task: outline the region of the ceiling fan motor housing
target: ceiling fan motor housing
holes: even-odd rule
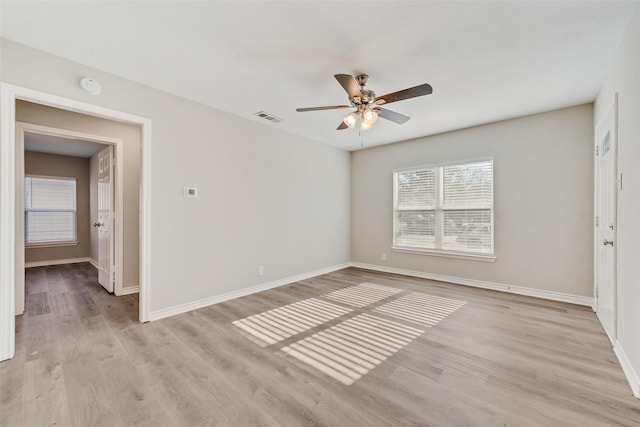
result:
[[[363,104],[368,104],[374,101],[375,95],[374,91],[366,89],[362,89],[361,92],[363,96],[362,101]]]
[[[356,81],[360,87],[360,91],[363,97],[356,96],[352,98],[351,102],[356,106],[363,104],[365,105],[371,103],[375,97],[375,93],[371,90],[365,88],[365,86],[368,81],[369,76],[366,74],[360,74],[355,77]]]

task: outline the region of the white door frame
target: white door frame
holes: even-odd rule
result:
[[[22,122],[16,122],[16,163],[15,167],[16,175],[15,189],[16,193],[16,213],[19,207],[24,205],[20,203],[24,190],[24,167],[23,160],[25,132],[71,139],[76,139],[114,146],[116,159],[115,166],[116,185],[115,192],[115,232],[114,236],[116,273],[115,280],[115,295],[122,295],[123,287],[123,268],[124,264],[123,245],[124,234],[123,229],[123,220],[124,214],[123,203],[124,199],[123,170],[120,166],[123,162],[123,140],[116,138],[79,132],[63,129]],[[24,240],[20,238],[24,233],[24,215],[16,215],[16,300],[15,315],[21,315],[24,310],[24,270],[20,271],[24,266]]]
[[[144,322],[149,321],[150,283],[150,170],[151,119],[78,101],[6,83],[0,82],[0,271],[0,361],[12,358],[15,354],[15,320],[16,234],[16,126],[15,116],[16,100],[21,100],[106,119],[141,126],[141,147],[140,224],[140,262],[139,321]]]
[[[616,345],[618,325],[617,307],[618,305],[617,296],[617,232],[618,224],[617,217],[618,191],[620,187],[619,177],[618,162],[618,93],[615,93],[612,103],[608,105],[603,115],[599,118],[594,130],[595,149],[597,154],[594,163],[594,215],[597,216],[600,210],[599,167],[603,153],[599,153],[599,131],[608,114],[613,114],[612,135],[611,143],[613,146],[615,178],[616,187],[613,195],[615,207],[614,208],[614,246],[611,248],[614,252],[614,259],[615,261],[613,279],[613,331],[608,331],[604,328],[607,335],[613,345]],[[601,223],[597,225],[594,221],[594,263],[593,290],[594,294],[592,310],[597,314],[599,310],[598,284],[599,274],[598,266],[599,262],[598,256],[603,244],[598,235],[598,228],[605,225]]]

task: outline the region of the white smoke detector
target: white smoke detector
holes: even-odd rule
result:
[[[91,77],[86,77],[82,79],[81,78],[80,83],[81,87],[88,93],[92,95],[99,95],[101,92],[101,86],[99,82],[93,78]]]

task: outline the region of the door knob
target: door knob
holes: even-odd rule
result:
[[[604,239],[603,241],[603,245],[609,245],[613,246],[614,243],[613,240],[608,240]]]
[[[99,227],[103,225],[104,224],[102,224],[98,222],[96,223],[94,223],[93,226],[95,227]]]

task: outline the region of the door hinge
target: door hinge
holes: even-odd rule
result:
[[[595,150],[595,156],[599,156],[599,147],[600,146],[596,145]]]
[[[598,290],[598,287],[596,287],[595,292],[595,296],[597,299],[599,294]]]
[[[623,183],[622,178],[622,173],[619,173],[619,190],[622,190],[623,188],[622,181]]]
[[[596,216],[595,219],[595,226],[598,227],[599,225],[599,216]]]

